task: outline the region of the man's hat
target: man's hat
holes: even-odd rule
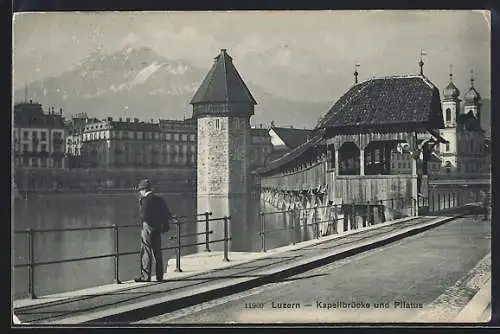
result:
[[[150,190],[151,188],[151,184],[149,180],[148,179],[144,179],[142,180],[141,180],[137,188],[137,191],[144,190],[142,189]]]

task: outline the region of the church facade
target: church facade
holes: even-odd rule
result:
[[[441,136],[446,139],[449,143],[442,143],[437,148],[438,155],[441,160],[441,164],[440,173],[456,173],[463,174],[488,173],[490,168],[487,158],[487,153],[485,149],[485,131],[481,127],[481,96],[474,86],[474,79],[471,73],[470,86],[463,96],[463,106],[460,97],[460,90],[454,85],[452,73],[450,73],[450,79],[449,84],[443,89],[442,107],[444,124],[444,128],[440,130]]]

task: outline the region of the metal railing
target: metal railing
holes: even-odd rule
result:
[[[51,229],[32,229],[20,230],[14,231],[14,234],[27,234],[28,238],[28,263],[14,264],[14,268],[29,268],[28,281],[29,296],[33,299],[37,298],[35,291],[35,267],[45,265],[66,263],[107,258],[114,258],[114,282],[117,284],[121,283],[119,275],[120,261],[120,256],[133,255],[139,255],[141,250],[122,252],[119,251],[119,229],[134,228],[142,229],[142,225],[114,225]],[[92,256],[78,257],[59,260],[39,261],[35,261],[35,257],[34,244],[36,235],[42,233],[68,232],[81,231],[109,230],[113,230],[114,252]],[[182,272],[181,265],[181,261],[182,248],[203,245],[205,246],[205,251],[211,252],[209,244],[223,242],[223,261],[229,261],[228,255],[229,251],[229,242],[232,238],[229,234],[229,226],[230,216],[226,216],[218,218],[211,218],[212,212],[197,214],[195,220],[186,220],[187,216],[176,216],[177,221],[170,222],[171,225],[177,225],[176,232],[176,236],[170,236],[169,240],[177,240],[176,246],[162,247],[160,251],[169,250],[175,250],[176,254],[176,272]],[[214,231],[209,229],[210,222],[223,222],[223,239],[210,240],[210,236]],[[202,223],[205,222],[205,231],[193,233],[182,234],[181,227],[185,225]],[[202,242],[190,243],[183,243],[182,238],[204,235],[206,239]],[[203,217],[201,220],[197,217]]]
[[[297,241],[295,233],[297,226],[297,220],[299,223],[298,227],[303,228],[311,226],[313,230],[313,238],[318,239],[321,237],[320,230],[320,224],[328,223],[327,230],[332,226],[337,226],[340,220],[344,223],[344,232],[347,218],[347,223],[352,225],[357,213],[361,212],[354,207],[366,207],[361,215],[362,219],[362,226],[365,227],[375,224],[373,215],[371,211],[371,207],[387,207],[393,210],[399,210],[410,209],[410,216],[415,216],[416,211],[417,199],[406,197],[398,197],[396,198],[366,202],[343,204],[335,204],[323,206],[315,206],[308,208],[297,208],[279,211],[259,212],[261,230],[257,233],[261,239],[261,252],[267,252],[266,237],[267,233],[281,231],[291,231],[290,242],[293,245],[304,240]],[[266,228],[266,215],[275,215],[278,214],[287,214],[291,221],[291,225],[283,228],[269,229]],[[326,209],[328,219],[324,220],[320,217],[319,209]],[[306,216],[312,212],[312,217]],[[311,222],[307,222],[310,218]]]

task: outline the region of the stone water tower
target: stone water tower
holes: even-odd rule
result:
[[[230,250],[234,251],[246,250],[245,241],[249,237],[244,235],[247,229],[248,205],[248,198],[250,187],[249,149],[251,144],[250,129],[250,118],[254,113],[256,102],[233,64],[231,57],[222,49],[191,101],[193,108],[193,117],[197,119],[197,213],[208,211],[213,213],[212,217],[231,216],[230,229],[232,238]],[[211,223],[211,229],[215,232],[209,237],[213,240],[223,238],[223,222]],[[220,250],[224,247],[222,243],[215,243],[210,245],[211,249]],[[205,232],[205,224],[201,222],[198,226],[198,232]],[[206,238],[202,235],[198,237],[198,242],[203,242]],[[200,246],[200,251],[205,246]]]

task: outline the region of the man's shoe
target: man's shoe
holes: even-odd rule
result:
[[[137,282],[151,282],[151,281],[150,279],[146,279],[141,277],[137,278],[135,278],[134,281]]]

